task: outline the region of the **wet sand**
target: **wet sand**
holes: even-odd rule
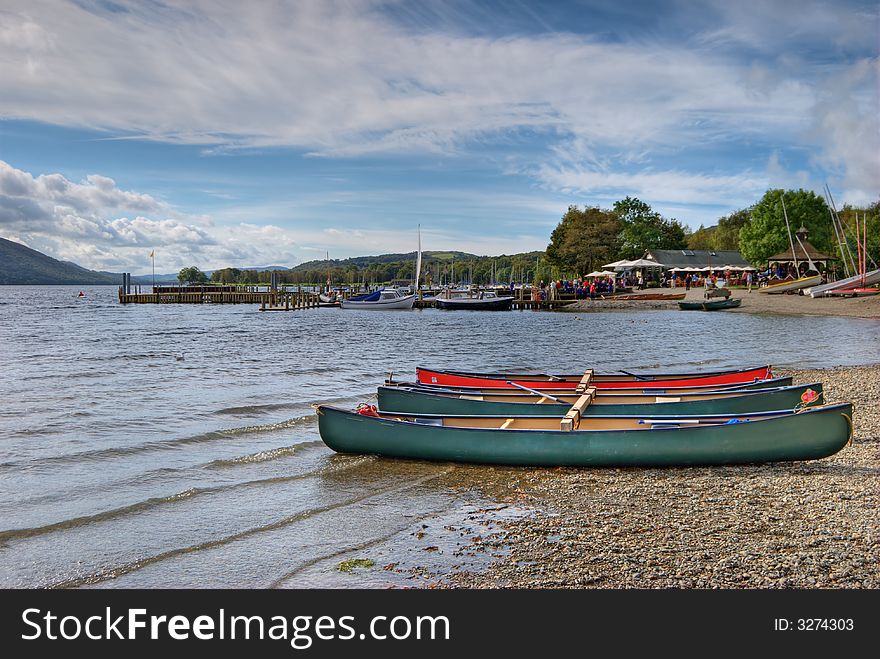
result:
[[[854,443],[832,457],[814,461],[706,468],[646,469],[524,469],[505,501],[534,511],[530,516],[499,523],[499,531],[472,540],[470,550],[498,557],[485,571],[434,575],[436,586],[454,588],[877,588],[880,584],[880,486],[880,366],[792,372],[796,382],[823,381],[829,401],[851,400],[856,404]]]
[[[726,310],[727,313],[764,313],[790,315],[821,315],[872,318],[880,318],[880,295],[853,298],[829,297],[813,299],[808,296],[793,294],[771,294],[760,293],[758,288],[753,288],[751,292],[741,289],[732,289],[731,298],[742,298],[742,304],[739,308]],[[581,312],[621,310],[678,310],[678,301],[639,300],[627,301],[617,301],[612,298],[605,300],[582,300],[561,309],[566,312]],[[686,293],[685,301],[704,301],[705,288],[697,288],[687,291],[682,287],[673,289],[662,289],[662,292],[677,294]],[[650,289],[644,293],[658,293],[661,289]]]

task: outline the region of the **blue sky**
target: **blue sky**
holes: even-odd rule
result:
[[[490,255],[545,248],[552,230],[570,204],[608,206],[629,194],[694,228],[753,203],[770,187],[832,189],[837,203],[867,204],[880,198],[880,123],[877,3],[857,1],[615,1],[527,2],[328,0],[309,1],[169,0],[5,0],[0,7],[0,236],[94,269],[148,273],[153,249],[158,271],[278,264],[416,249],[416,225],[421,225],[423,249],[454,249]]]

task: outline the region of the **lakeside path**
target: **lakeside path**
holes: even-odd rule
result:
[[[796,383],[823,381],[828,402],[854,401],[855,442],[834,456],[817,461],[706,468],[633,469],[510,469],[504,503],[533,511],[529,516],[497,523],[495,532],[472,539],[460,554],[481,554],[495,559],[485,571],[434,574],[434,588],[880,588],[880,486],[880,366],[791,371]]]
[[[742,304],[739,308],[726,310],[723,313],[767,313],[789,315],[821,315],[869,318],[880,318],[880,295],[851,298],[830,297],[813,299],[808,296],[793,294],[764,294],[753,288],[751,294],[744,289],[732,289],[731,298],[742,298]],[[650,310],[679,310],[677,301],[638,300],[632,301],[609,300],[582,300],[559,309],[565,312],[589,312],[623,310],[631,311]],[[704,288],[695,288],[687,292],[686,301],[704,301]],[[673,289],[648,289],[645,293],[661,292],[668,293],[686,293],[685,289],[680,287]]]

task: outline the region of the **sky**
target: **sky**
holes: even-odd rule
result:
[[[693,229],[755,203],[769,188],[831,189],[836,203],[867,204],[880,200],[880,9],[874,0],[559,1],[393,0],[1,0],[0,5],[0,236],[91,269],[148,273],[154,251],[156,272],[303,263],[315,259],[415,251],[420,231],[422,249],[494,255],[545,249],[551,232],[570,205],[607,207],[629,195]]]

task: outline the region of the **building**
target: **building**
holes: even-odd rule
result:
[[[797,264],[798,270],[802,273],[809,269],[810,260],[821,271],[833,269],[837,258],[819,251],[808,240],[808,230],[802,226],[796,233],[796,238],[794,242],[794,255],[790,246],[785,250],[773,256],[768,259],[768,267],[772,270],[782,269],[787,272],[793,272]]]
[[[740,269],[751,268],[751,264],[743,258],[738,250],[694,250],[686,249],[676,250],[650,249],[645,252],[645,259],[652,260],[663,265],[663,269],[668,272],[674,269],[683,270],[688,267],[694,270],[723,270],[726,266]]]

